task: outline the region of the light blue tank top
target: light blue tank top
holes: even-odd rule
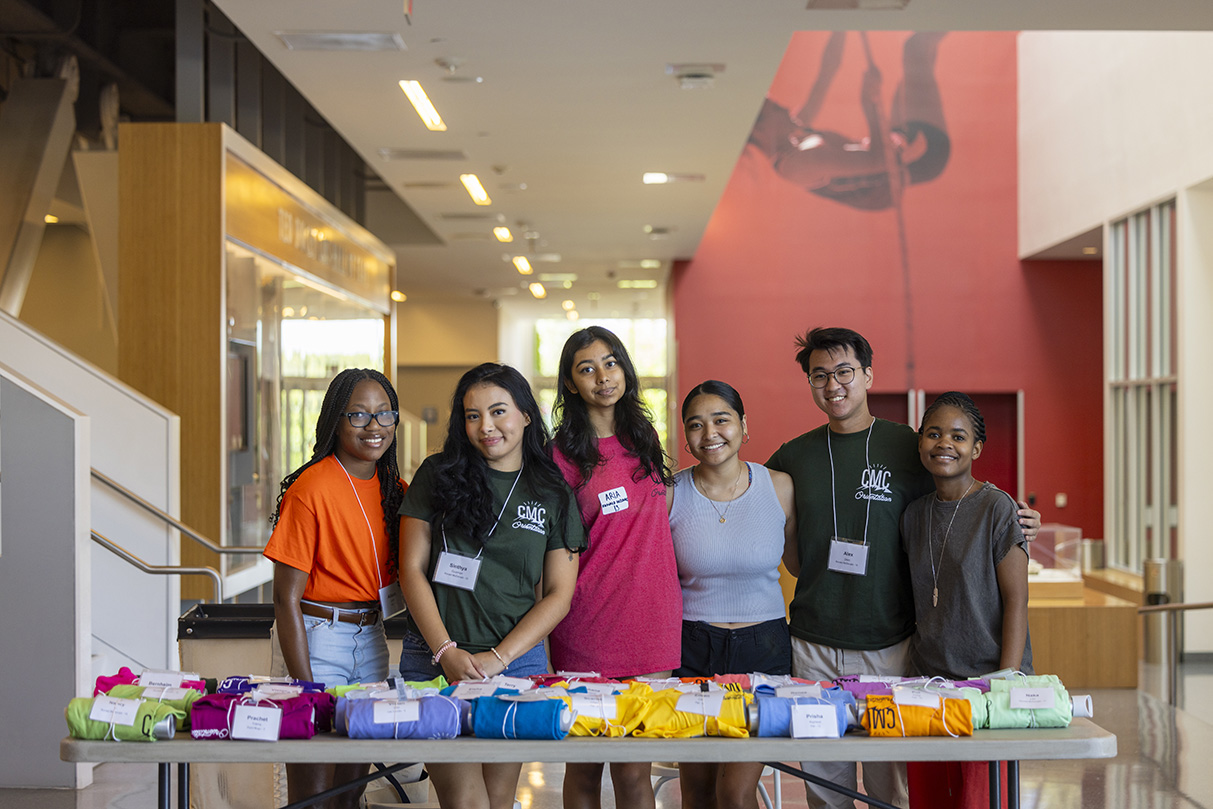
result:
[[[778,570],[784,546],[785,516],[772,484],[769,471],[761,465],[748,463],[754,479],[745,492],[730,503],[710,501],[695,487],[689,467],[676,473],[670,522],[683,600],[684,619],[712,622],[753,622],[785,617],[785,608]],[[719,522],[723,512],[726,522]]]

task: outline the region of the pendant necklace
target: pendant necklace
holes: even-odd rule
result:
[[[934,505],[939,502],[937,493],[935,494],[932,506],[928,511],[928,548],[933,578],[933,584],[932,607],[938,607],[938,571],[936,567],[933,552],[933,517]],[[975,484],[977,480],[973,480],[963,495],[958,501],[947,526],[941,547],[939,566],[941,568],[951,528],[963,500]]]
[[[723,511],[716,507],[715,501],[708,497],[705,491],[695,483],[695,474],[693,468],[691,474],[693,484],[698,488],[700,492],[709,503],[717,514],[719,519],[719,523],[724,524],[726,520],[727,513],[735,498],[735,492],[741,478],[741,474],[739,473],[730,491],[729,499],[727,502]],[[749,481],[751,484],[753,475],[748,463],[743,462],[746,469],[749,474]]]

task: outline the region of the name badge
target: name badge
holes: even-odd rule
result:
[[[1013,709],[1051,709],[1055,707],[1056,701],[1056,693],[1051,689],[1020,687],[1010,688],[1009,707]]]
[[[791,734],[793,738],[840,738],[836,709],[831,705],[796,704],[791,707]]]
[[[379,589],[379,600],[381,607],[381,613],[383,620],[393,617],[405,610],[405,603],[399,582],[394,582]]]
[[[468,590],[473,590],[477,579],[481,562],[476,558],[463,556],[442,550],[439,555],[433,577],[433,582]]]
[[[110,723],[115,725],[134,726],[140,700],[119,698],[104,696],[100,696],[95,699],[89,715],[90,720]]]
[[[629,505],[626,491],[624,486],[598,493],[602,515],[610,514],[627,509]]]
[[[281,709],[271,706],[258,706],[241,704],[235,706],[231,727],[231,739],[238,739],[268,741],[278,741],[282,713]]]
[[[411,700],[403,701],[374,701],[372,708],[372,721],[376,724],[396,724],[404,722],[416,722],[419,718],[419,702]]]
[[[865,576],[868,554],[868,546],[837,537],[832,537],[830,544],[828,570],[852,575]]]

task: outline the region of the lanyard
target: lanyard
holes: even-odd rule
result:
[[[352,478],[337,456],[332,455],[342,469],[346,476],[352,490],[358,503],[369,533],[374,554],[374,566],[380,590],[383,586],[379,560],[374,532],[371,526],[357,491],[353,483]]]
[[[839,538],[837,519],[835,473],[830,436],[830,430],[827,424],[827,447],[830,461],[831,481],[831,491],[834,531],[834,537]],[[870,440],[876,419],[872,419],[865,442],[865,466],[870,469]],[[863,538],[863,545],[867,546],[867,537],[871,498],[869,497],[866,504]]]
[[[493,534],[498,526],[521,476],[525,464],[521,465],[515,480],[506,496],[500,511],[493,525],[485,539],[486,542]],[[445,525],[441,528],[444,552],[449,552],[448,546],[445,534]],[[477,554],[474,558],[479,559],[483,552],[484,544],[482,543],[481,547]]]

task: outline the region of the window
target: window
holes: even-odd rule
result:
[[[642,398],[648,407],[663,446],[669,450],[668,436],[667,347],[668,343],[667,322],[664,318],[647,319],[595,319],[592,324],[607,328],[618,336],[626,348],[635,366],[640,382]],[[555,400],[561,350],[569,335],[590,324],[560,318],[556,319],[539,319],[535,321],[536,371],[532,384],[542,411],[550,427],[552,410]]]
[[[1176,419],[1177,399],[1175,304],[1176,259],[1175,254],[1176,210],[1173,200],[1112,224],[1108,257],[1108,385],[1110,449],[1108,456],[1107,554],[1109,563],[1140,573],[1145,558],[1174,558],[1177,553]]]

